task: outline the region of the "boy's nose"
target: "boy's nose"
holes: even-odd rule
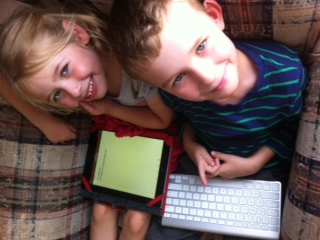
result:
[[[202,60],[204,59],[199,59],[193,63],[193,71],[195,75],[195,76],[198,80],[198,83],[202,85],[206,85],[211,84],[214,78],[215,74],[215,66],[211,63],[213,62]]]

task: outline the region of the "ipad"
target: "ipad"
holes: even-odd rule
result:
[[[130,208],[155,214],[161,215],[164,203],[162,197],[164,196],[167,186],[167,182],[170,160],[171,147],[163,139],[147,136],[123,137],[117,137],[113,131],[100,130],[90,135],[90,140],[83,177],[83,182],[84,188],[81,195],[99,201],[108,203],[115,207]]]

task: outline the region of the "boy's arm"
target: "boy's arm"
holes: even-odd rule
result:
[[[18,111],[23,115],[33,124],[42,131],[51,142],[55,143],[62,142],[76,138],[76,130],[69,124],[60,119],[53,116],[50,113],[43,110],[35,107],[31,104],[16,95],[11,88],[8,82],[0,75],[0,82],[1,86],[0,91],[0,95]]]
[[[117,103],[107,98],[92,101],[88,103],[86,102],[80,102],[81,106],[92,115],[98,115],[107,114],[111,116],[122,120],[142,127],[154,129],[164,129],[168,127],[171,123],[173,119],[174,115],[173,111],[166,106],[163,102],[158,92],[155,96],[147,100],[147,106],[143,107],[137,106],[128,106]]]

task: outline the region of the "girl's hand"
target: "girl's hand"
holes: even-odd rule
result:
[[[91,115],[95,115],[110,114],[110,113],[113,109],[114,102],[106,97],[104,98],[95,100],[88,102],[80,102],[80,106],[84,109]]]

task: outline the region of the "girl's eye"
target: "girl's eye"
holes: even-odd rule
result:
[[[180,74],[175,78],[174,83],[174,85],[178,84],[181,80],[182,82],[182,80],[185,75],[186,74]]]
[[[204,40],[197,48],[197,53],[201,53],[205,48],[207,43],[206,44],[206,40]]]
[[[53,98],[55,102],[59,102],[59,101],[61,98],[61,93],[62,95],[61,91],[58,91],[54,93]]]
[[[61,76],[65,77],[66,75],[67,77],[68,71],[68,65],[66,65],[62,68],[61,72]]]

